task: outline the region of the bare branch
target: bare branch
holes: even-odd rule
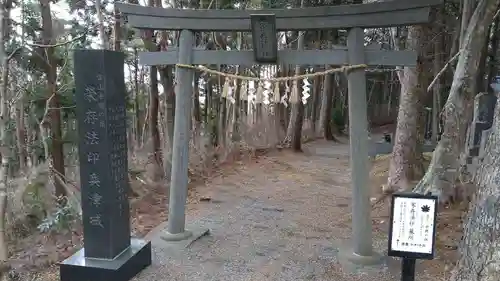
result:
[[[15,50],[10,53],[7,57],[7,62],[9,62],[13,57],[14,56],[21,50],[22,50],[22,47],[17,47]]]
[[[452,62],[458,58],[461,52],[462,51],[459,51],[452,57],[436,75],[429,85],[427,89],[427,93],[431,91],[433,86],[447,69],[451,64]]]
[[[31,47],[50,48],[57,47],[73,43],[73,42],[77,41],[82,38],[87,34],[85,33],[83,34],[78,36],[72,39],[67,41],[54,44],[43,44],[31,43],[27,43],[25,44]],[[19,47],[18,49],[22,48],[23,47]]]

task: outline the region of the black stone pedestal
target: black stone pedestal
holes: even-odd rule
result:
[[[87,258],[84,257],[84,249],[82,249],[70,257],[59,264],[60,268],[60,281],[127,281],[131,279],[141,271],[152,263],[151,250],[151,243],[138,239],[131,239],[131,245],[122,253],[114,259],[110,260]]]

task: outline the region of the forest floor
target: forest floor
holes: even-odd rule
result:
[[[187,211],[187,223],[209,226],[211,233],[195,242],[182,253],[171,254],[154,241],[158,231],[154,229],[166,220],[167,195],[165,186],[148,186],[133,181],[133,187],[141,196],[132,200],[132,223],[134,236],[153,238],[154,264],[138,276],[137,280],[258,280],[395,280],[399,273],[399,262],[391,259],[381,268],[346,270],[339,262],[338,251],[348,244],[351,233],[351,198],[347,139],[340,139],[339,143],[316,141],[304,145],[304,153],[298,154],[287,151],[276,151],[221,166],[217,172],[206,180],[191,183]],[[13,266],[23,275],[22,280],[53,281],[59,280],[57,262],[74,253],[81,245],[81,229],[75,228],[69,233],[58,235],[31,235],[19,241],[13,251]],[[465,204],[444,207],[440,210],[438,222],[437,255],[434,260],[418,263],[417,280],[445,280],[457,258],[457,248],[462,234],[461,219],[466,209]],[[374,236],[374,247],[380,254],[386,251],[389,210],[389,199],[382,196],[380,186],[386,182],[389,156],[382,156],[373,160],[370,183],[373,203],[372,217]],[[31,272],[30,277],[26,276],[21,272]],[[200,265],[204,270],[199,273]]]

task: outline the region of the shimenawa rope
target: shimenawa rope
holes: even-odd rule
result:
[[[205,73],[209,73],[236,80],[255,81],[259,81],[278,82],[295,81],[303,79],[307,79],[312,78],[317,76],[321,76],[329,74],[341,72],[348,73],[351,71],[359,69],[364,69],[368,67],[366,64],[362,64],[354,65],[343,66],[339,68],[328,69],[324,71],[317,72],[291,76],[287,77],[276,77],[266,78],[252,77],[226,73],[211,69],[204,66],[198,66],[186,64],[176,64],[177,67],[186,68],[197,70]]]

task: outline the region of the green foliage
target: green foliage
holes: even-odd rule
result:
[[[282,0],[262,0],[262,5],[263,7],[272,9],[277,8],[283,8],[288,6],[292,6],[290,5],[290,1]]]
[[[41,192],[45,188],[43,184],[39,182],[34,182],[29,184],[26,188],[25,196],[23,196],[23,203],[27,208],[29,210],[29,214],[37,218],[37,222],[42,221],[46,213],[46,207],[43,201],[43,196]]]
[[[38,230],[42,232],[47,232],[54,231],[59,232],[71,229],[72,223],[75,220],[76,216],[70,204],[65,204],[57,207],[53,213],[48,215],[45,219],[43,219],[42,223],[37,226]]]

